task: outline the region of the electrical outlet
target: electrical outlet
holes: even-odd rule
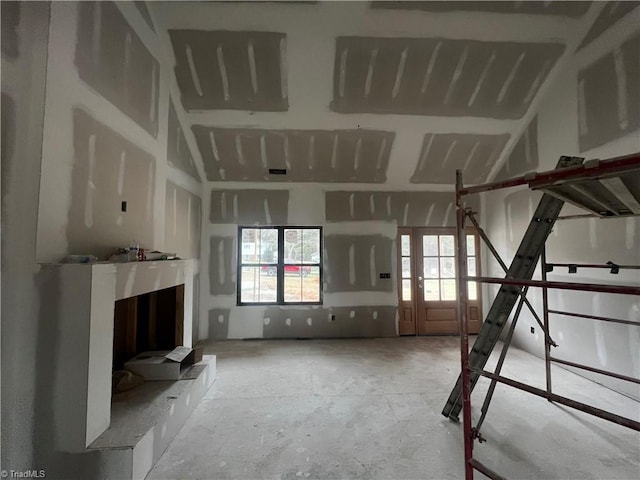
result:
[[[389,273],[380,273],[379,276],[380,279],[389,279],[391,278],[391,274]]]
[[[532,325],[530,328],[530,332],[531,334],[535,334],[535,329]]]
[[[335,314],[331,314],[330,317],[330,321],[332,322],[336,320]]]
[[[127,210],[127,203],[126,201],[122,201],[121,204],[121,210],[122,212],[126,212]]]

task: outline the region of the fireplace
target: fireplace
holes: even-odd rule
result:
[[[113,370],[122,370],[126,361],[145,351],[166,350],[171,350],[183,344],[184,332],[184,283],[172,287],[154,291],[116,301],[114,311],[113,366]]]
[[[120,368],[125,361],[144,350],[171,349],[176,346],[192,347],[193,291],[193,279],[198,267],[196,260],[176,260],[174,261],[80,264],[42,264],[40,273],[43,298],[51,298],[51,306],[47,313],[47,320],[55,324],[57,333],[54,363],[55,367],[54,379],[53,420],[56,426],[53,433],[57,450],[68,452],[85,452],[87,447],[110,426],[111,418],[113,368]]]

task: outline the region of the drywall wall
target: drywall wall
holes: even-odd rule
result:
[[[453,192],[411,192],[356,190],[332,190],[329,184],[279,184],[269,185],[246,182],[210,184],[210,202],[205,202],[205,219],[201,303],[200,338],[220,339],[235,338],[301,338],[322,337],[397,336],[397,245],[396,240],[398,226],[454,226]],[[323,305],[303,306],[237,306],[237,243],[238,225],[314,225],[323,227]],[[469,204],[478,211],[476,198]],[[380,278],[380,273],[389,273],[391,278]]]
[[[168,180],[200,200],[202,187],[194,178],[167,165],[167,122],[170,90],[178,91],[171,83],[169,60],[163,57],[155,35],[133,3],[100,3],[101,12],[111,12],[97,20],[106,27],[98,31],[114,42],[101,39],[105,55],[90,56],[91,65],[80,66],[86,59],[83,5],[75,2],[2,2],[2,350],[2,469],[9,470],[45,469],[50,478],[117,478],[121,472],[110,470],[100,452],[76,455],[61,452],[53,442],[56,425],[54,406],[58,397],[56,380],[65,375],[64,354],[59,330],[48,314],[58,308],[60,297],[56,280],[41,270],[38,262],[57,262],[70,253],[95,253],[102,256],[108,249],[104,239],[111,239],[113,248],[136,239],[150,238],[148,247],[163,248],[165,241],[165,187]],[[111,77],[123,80],[122,90],[106,91],[112,79],[97,80],[93,74],[106,68]],[[151,58],[145,57],[145,51],[157,59],[155,95],[153,89]],[[116,44],[129,51],[128,62],[109,49]],[[185,312],[191,311],[193,291],[186,291]],[[122,212],[121,201],[131,199],[132,203]],[[153,108],[138,108],[156,98]],[[191,148],[195,142],[187,131],[187,142]],[[155,108],[157,127],[153,128],[152,113]],[[127,214],[135,214],[137,222],[129,222]],[[197,275],[198,265],[195,261],[192,275]],[[151,192],[151,211],[147,209]]]
[[[177,97],[177,86],[172,82],[170,57],[135,5],[127,3],[64,2],[52,7],[43,147],[43,168],[40,192],[37,255],[39,261],[58,261],[68,254],[94,254],[103,259],[118,246],[127,246],[134,241],[147,250],[182,249],[181,255],[196,256],[197,244],[173,238],[179,235],[189,236],[195,243],[198,223],[189,218],[189,205],[195,209],[202,193],[197,166],[200,157],[191,153],[194,137],[179,124],[183,114],[180,105],[171,105],[170,97]],[[189,225],[192,229],[173,234],[173,225]],[[170,198],[170,213],[166,210],[167,194]]]
[[[615,57],[616,53],[627,48],[638,49],[638,15],[632,12],[576,53],[543,102],[537,114],[537,149],[539,160],[538,170],[553,169],[560,155],[579,155],[588,158],[610,158],[640,151],[640,136],[637,125],[624,129],[609,129],[608,123],[618,124],[618,87],[625,84],[636,91],[639,83],[637,55],[619,57],[620,66],[616,68],[613,60],[608,68],[601,65],[602,59]],[[556,315],[550,317],[550,334],[559,345],[551,351],[559,358],[634,377],[640,379],[640,328],[631,325],[611,324]],[[622,219],[579,219],[562,221],[557,224],[547,243],[548,262],[575,263],[604,263],[611,261],[620,264],[640,265],[640,222],[637,217]],[[499,251],[506,259],[511,258],[522,236],[526,222],[534,210],[540,195],[534,192],[507,190],[485,194],[487,230]],[[640,303],[636,297],[551,290],[549,300],[551,308],[636,321],[640,321]],[[579,269],[577,274],[569,275],[565,269],[555,271],[548,276],[550,280],[639,285],[638,271],[622,271],[617,276],[604,271]],[[543,336],[530,314],[524,313],[514,336],[515,344],[539,356],[543,356]],[[640,389],[635,385],[583,371],[576,372],[635,398],[640,398]],[[595,68],[603,74],[593,78],[594,87],[582,90],[580,86],[583,73]],[[583,128],[580,105],[601,122],[591,123],[587,132]],[[636,101],[625,103],[629,119],[637,117],[640,104]],[[541,309],[541,293],[532,288],[531,299],[536,307]],[[489,270],[495,276],[503,276],[496,262],[489,262]],[[581,213],[574,207],[565,205],[562,214]],[[561,384],[553,387],[562,395],[580,393],[563,391]],[[598,109],[598,98],[608,98],[607,104]]]
[[[202,204],[200,196],[196,195],[172,182],[167,179],[166,191],[164,251],[175,254],[181,258],[200,258],[201,227],[202,219]]]
[[[36,427],[41,414],[42,403],[38,403],[37,366],[43,359],[39,351],[46,351],[45,340],[40,330],[39,305],[35,251],[45,88],[46,74],[49,4],[42,2],[19,3],[15,2],[2,2],[2,105],[2,239],[1,386],[2,448],[0,461],[2,468],[20,470],[38,468],[35,445],[43,433]]]

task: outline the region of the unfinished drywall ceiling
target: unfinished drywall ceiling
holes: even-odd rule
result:
[[[234,109],[264,111],[276,111],[287,110],[286,57],[286,36],[280,33],[249,31],[244,32],[216,31],[170,30],[171,40],[177,63],[175,71],[177,80],[181,89],[183,105],[188,110],[225,109]]]
[[[579,49],[581,49],[593,41],[620,20],[635,9],[640,6],[640,2],[636,1],[609,1],[604,7],[589,30],[587,34],[579,46]],[[640,22],[640,12],[635,12],[637,22]]]
[[[317,131],[291,130],[234,129],[211,128],[195,124],[193,129],[209,181],[261,181],[314,182],[357,182],[380,183],[385,182],[390,150],[395,136],[392,132],[361,130]],[[269,169],[286,170],[286,175],[269,175]]]
[[[529,172],[535,171],[538,167],[539,163],[538,154],[538,141],[537,132],[538,126],[537,117],[535,117],[523,133],[510,153],[495,179],[500,180],[509,178]]]
[[[451,183],[457,169],[463,170],[466,182],[473,183],[480,183],[486,181],[490,170],[497,160],[508,140],[510,135],[433,134],[427,134],[424,138],[420,157],[414,173],[410,181],[414,183]]]
[[[578,17],[587,12],[590,2],[584,1],[488,1],[474,1],[371,1],[371,8],[420,10],[434,12],[470,11],[504,13],[514,13],[567,16],[572,17]]]
[[[640,111],[637,107],[640,103],[640,92],[637,81],[640,76],[640,33],[625,41],[578,73],[578,98],[580,141],[580,150],[585,151],[620,137],[640,128]]]
[[[481,168],[474,152],[465,179],[485,180],[512,150],[532,117],[530,110],[563,64],[566,54],[581,41],[604,5],[591,2],[546,2],[316,2],[158,2],[149,4],[156,26],[161,26],[166,45],[175,55],[175,72],[187,121],[193,128],[209,182],[271,182],[366,183],[383,185],[388,189],[437,188],[454,183],[454,167],[464,167],[468,156],[452,168],[441,167],[447,152],[424,166],[424,135],[494,136],[506,139]],[[392,143],[367,150],[367,141],[352,141],[342,166],[327,141],[311,132],[372,131],[395,135]],[[288,175],[277,179],[265,173],[268,168],[288,169]],[[294,144],[299,139],[295,159],[284,143]],[[384,168],[378,169],[379,152],[386,149]]]
[[[360,112],[416,114],[446,116],[473,116],[503,118],[520,118],[526,111],[540,86],[564,49],[563,45],[555,43],[478,42],[472,41],[430,38],[426,39],[366,37],[339,37],[336,42],[333,109],[340,112]]]

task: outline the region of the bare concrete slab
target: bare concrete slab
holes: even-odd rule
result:
[[[334,70],[334,92],[331,110],[344,113],[386,113],[449,116],[473,116],[503,119],[520,118],[525,114],[539,88],[565,48],[563,44],[547,43],[491,42],[429,38],[346,37],[337,37]]]
[[[439,414],[459,370],[459,340],[455,337],[368,339],[233,341],[209,343],[206,351],[217,353],[219,378],[148,476],[149,480],[218,478],[303,479],[464,479],[462,427]],[[507,478],[528,479],[635,479],[640,469],[638,453],[639,433],[506,387],[498,387],[482,432],[487,441],[474,448],[479,459]],[[638,403],[570,372],[552,366],[557,392],[638,419]],[[544,361],[515,348],[506,359],[504,375],[544,389]],[[480,382],[474,395],[474,420],[488,384]],[[495,365],[496,357],[492,356],[490,366]]]

